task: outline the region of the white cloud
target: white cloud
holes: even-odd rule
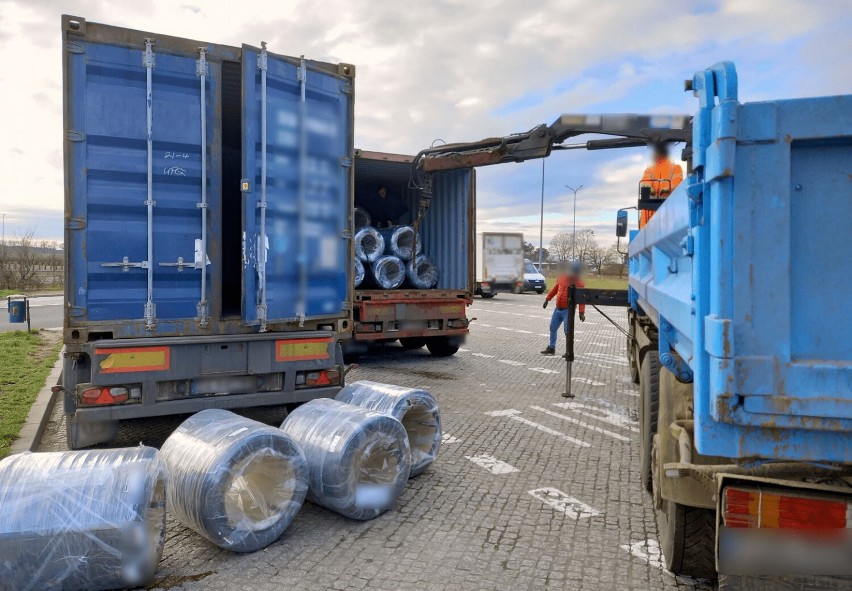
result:
[[[691,111],[694,99],[678,92],[681,79],[722,58],[740,60],[741,98],[829,93],[849,92],[849,79],[837,74],[837,62],[826,57],[849,54],[849,9],[843,2],[804,3],[793,0],[723,1],[717,9],[694,13],[692,3],[559,0],[526,3],[504,0],[487,3],[448,0],[414,3],[392,1],[312,0],[242,3],[220,0],[181,3],[86,0],[0,1],[0,53],[6,57],[0,73],[0,179],[0,211],[24,214],[36,205],[56,220],[39,226],[59,227],[63,200],[61,94],[60,11],[75,14],[97,22],[232,45],[268,43],[273,52],[356,63],[356,144],[365,149],[412,153],[440,138],[450,142],[522,131],[567,111],[581,111],[604,102],[609,110]],[[610,195],[589,208],[634,190],[631,168],[614,165],[596,175],[586,195]],[[637,89],[650,84],[673,90],[663,102],[646,105]],[[529,190],[522,201],[505,201],[504,207],[522,211],[537,208],[537,191]],[[521,169],[505,166],[504,179],[515,179]],[[789,54],[784,50],[797,39],[804,49]]]

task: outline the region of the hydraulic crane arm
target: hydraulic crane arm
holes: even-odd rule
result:
[[[580,115],[564,114],[549,126],[542,124],[525,133],[516,134],[474,142],[443,145],[421,151],[413,163],[417,174],[511,162],[517,162],[549,156],[553,150],[582,148],[590,150],[641,146],[655,142],[683,142],[687,144],[685,154],[689,152],[692,136],[692,124],[690,115],[645,115],[629,114]],[[566,139],[586,134],[614,136],[610,139],[594,139],[578,145],[565,146],[561,145]]]

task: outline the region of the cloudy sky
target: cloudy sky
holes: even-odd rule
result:
[[[439,138],[451,142],[525,131],[540,123],[550,123],[561,113],[643,112],[690,113],[695,110],[695,97],[682,91],[682,83],[696,71],[723,59],[737,62],[741,101],[852,93],[852,0],[646,0],[434,1],[328,0],[258,2],[164,0],[0,0],[0,181],[0,213],[4,213],[7,238],[30,228],[43,238],[61,239],[63,196],[62,157],[60,14],[67,13],[114,25],[232,45],[268,43],[271,52],[356,64],[356,147],[412,154]],[[585,185],[577,200],[577,227],[592,227],[605,244],[613,241],[615,209],[635,203],[636,186],[648,154],[642,149],[597,152],[573,151],[555,154],[545,162],[545,247],[554,233],[571,228],[571,195],[563,185]],[[531,242],[538,243],[541,188],[541,160],[478,170],[478,229],[523,230]]]

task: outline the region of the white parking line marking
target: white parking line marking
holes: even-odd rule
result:
[[[515,330],[507,327],[499,326],[497,327],[496,327],[498,330],[511,331]]]
[[[592,447],[589,443],[569,436],[565,434],[540,424],[536,423],[518,415],[522,412],[514,409],[508,409],[501,411],[494,411],[483,413],[489,416],[498,417],[503,416],[531,427],[564,440],[575,444],[581,447]]]
[[[575,519],[580,519],[593,517],[601,514],[601,512],[555,488],[551,487],[545,487],[536,489],[527,492],[532,496],[541,501],[555,510],[563,513],[570,518]]]
[[[587,378],[581,377],[573,377],[572,375],[572,379],[578,382],[587,384],[593,386],[603,386],[606,384],[604,383],[592,380]]]
[[[525,334],[533,334],[532,331],[522,330],[516,329],[515,332]]]
[[[616,426],[638,433],[638,428],[634,426],[637,423],[627,417],[616,413],[611,410],[580,403],[572,402],[565,402],[561,403],[553,403],[556,407],[568,410],[572,410],[578,413],[593,419],[609,423]]]
[[[652,566],[665,570],[664,564],[662,560],[662,553],[658,541],[654,539],[647,539],[649,540],[635,542],[628,545],[621,545],[620,548],[628,552],[635,557],[648,563]]]
[[[529,406],[534,410],[541,412],[548,415],[596,432],[602,433],[620,441],[629,442],[630,438],[622,435],[581,421],[569,416],[554,412],[544,408],[536,406]]]
[[[496,475],[518,472],[520,471],[518,469],[489,455],[482,455],[478,456],[464,456],[470,461],[487,470]]]
[[[513,360],[505,359],[504,359],[500,359],[499,362],[502,363],[513,366],[523,366],[527,364]]]
[[[527,368],[531,371],[533,371],[546,374],[556,374],[560,373],[558,371],[545,368],[535,367],[537,368]]]
[[[471,350],[464,348],[460,348],[459,347],[458,352],[468,352]]]
[[[474,326],[491,327],[493,326],[489,324],[485,324],[477,321],[477,322],[472,325]]]
[[[452,444],[461,442],[460,439],[445,432],[442,435],[441,444]]]
[[[471,354],[473,356],[490,359],[495,358],[495,357],[496,356],[487,354],[475,352]]]

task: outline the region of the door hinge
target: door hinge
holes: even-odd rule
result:
[[[345,168],[347,168],[351,167],[353,163],[353,159],[348,157],[345,157],[341,159],[341,166]]]
[[[76,218],[70,218],[66,220],[66,228],[70,230],[82,230],[86,228],[86,221],[82,219]]]
[[[85,46],[80,43],[66,42],[65,48],[67,52],[75,54],[81,54],[85,53]]]
[[[67,130],[65,136],[67,141],[76,142],[81,142],[85,141],[85,134],[82,132],[74,130]]]
[[[86,311],[86,307],[81,307],[69,306],[67,309],[69,316],[77,317],[81,317],[85,315]]]

